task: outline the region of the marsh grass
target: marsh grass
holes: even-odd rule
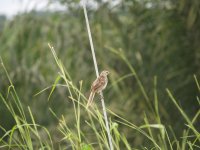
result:
[[[52,149],[53,147],[52,140],[49,131],[43,126],[38,125],[35,121],[33,115],[29,106],[27,107],[27,111],[25,112],[20,99],[18,96],[14,86],[4,65],[2,61],[1,60],[1,64],[4,70],[10,85],[9,85],[7,93],[5,98],[0,92],[0,97],[8,111],[12,116],[15,122],[15,124],[10,131],[5,130],[1,125],[0,128],[4,131],[4,135],[1,137],[0,142],[1,142],[0,146],[1,148],[10,149],[27,149],[34,150],[35,148],[48,149]],[[44,133],[48,138],[49,139],[44,141],[39,131],[44,131]]]
[[[8,80],[3,83],[0,95],[2,104],[1,108],[5,108],[6,112],[10,113],[14,122],[10,130],[2,125],[0,126],[3,134],[0,138],[0,149],[48,149],[99,150],[109,149],[107,133],[101,106],[98,105],[98,97],[93,109],[86,110],[87,95],[84,89],[89,89],[90,82],[87,77],[93,77],[90,73],[91,63],[88,58],[87,35],[82,25],[84,20],[82,12],[80,12],[82,18],[75,17],[70,13],[62,16],[58,14],[49,14],[44,17],[39,16],[33,13],[16,17],[5,29],[2,35],[1,48],[2,55],[6,65],[11,70],[7,71],[1,59],[1,75],[6,75],[1,79]],[[186,61],[182,61],[183,59],[179,53],[179,48],[187,52],[189,48],[184,45],[180,46],[180,42],[169,45],[168,39],[174,40],[185,37],[181,34],[179,35],[170,27],[164,26],[166,23],[159,20],[152,23],[156,26],[152,33],[148,27],[149,18],[148,11],[144,15],[144,21],[141,22],[141,18],[134,17],[133,22],[126,22],[130,15],[124,16],[125,12],[120,9],[109,17],[103,17],[101,26],[98,19],[102,17],[102,12],[111,11],[105,7],[99,9],[92,18],[94,27],[92,32],[95,32],[97,52],[102,61],[100,65],[103,68],[108,67],[111,71],[110,81],[107,90],[108,101],[106,100],[110,131],[113,145],[116,150],[132,149],[185,150],[189,149],[194,150],[200,148],[199,139],[200,139],[198,122],[199,120],[200,110],[198,109],[192,117],[182,107],[180,103],[181,99],[177,98],[177,93],[175,89],[183,88],[190,80],[186,80],[175,86],[176,79],[180,80],[185,79],[185,70],[188,74],[188,69],[179,70],[180,66],[184,66],[189,69],[192,62],[190,56],[193,52],[186,53],[185,57]],[[163,114],[163,106],[167,106],[165,114],[169,115],[180,114],[173,122],[178,122],[182,127],[178,128],[166,121]],[[136,59],[130,59],[135,52],[134,50],[138,49],[138,53],[145,57],[135,62]],[[56,52],[50,45],[51,53],[47,50],[46,41],[53,41],[56,45]],[[196,91],[189,86],[184,89],[184,94],[189,97],[191,91]],[[200,90],[198,75],[194,75],[194,80],[199,94]],[[49,111],[51,116],[55,118],[51,120],[43,114],[46,107]],[[162,10],[163,13],[159,13],[158,18],[166,18],[161,15],[172,13],[167,9],[167,13]],[[56,108],[48,103],[62,100]],[[158,79],[166,73],[167,75],[166,80],[160,83]],[[37,120],[39,119],[51,122],[51,127]],[[168,79],[172,79],[173,85],[168,88],[165,83],[169,81]],[[46,87],[45,82],[49,82],[56,77],[52,85]],[[35,98],[39,100],[33,102],[38,104],[35,108],[30,105]],[[171,19],[167,17],[167,22],[177,25],[177,19],[172,23]],[[161,44],[154,48],[154,40],[158,40]],[[153,87],[149,81],[151,78],[151,73],[159,76],[152,77]],[[55,93],[58,88],[64,91],[61,95]],[[158,31],[167,34],[160,38],[157,33]],[[196,99],[198,107],[200,104],[199,97],[197,95]],[[7,114],[3,114],[2,120],[7,120]],[[175,66],[167,60],[171,60],[179,65]],[[177,26],[179,33],[188,33],[184,30],[179,31],[179,26]],[[164,92],[159,89],[163,86],[167,88]],[[145,53],[139,49],[144,49],[151,54]],[[179,64],[173,58],[180,58]],[[66,23],[62,20],[67,17],[69,19]],[[138,9],[129,9],[139,13]],[[186,43],[193,42],[185,38]],[[26,81],[26,87],[24,84],[16,85]],[[30,96],[34,90],[35,97]],[[44,88],[38,87],[41,82]],[[124,31],[120,30],[123,23]],[[153,42],[148,42],[153,36]],[[129,81],[135,81],[132,86]],[[134,100],[140,100],[139,105]],[[60,115],[57,110],[63,110]],[[173,70],[168,73],[165,69]],[[160,51],[168,47],[166,51]],[[153,12],[152,18],[156,17]],[[112,47],[123,47],[118,49]],[[33,82],[29,82],[30,80],[34,78]],[[164,27],[158,30],[157,27]],[[52,61],[52,54],[55,61]],[[130,30],[130,35],[126,33]],[[168,103],[168,105],[163,105],[163,103]],[[176,130],[180,130],[178,135]],[[77,83],[78,79],[82,79]],[[121,104],[129,104],[124,106]],[[109,56],[109,59],[104,59]],[[160,60],[165,60],[164,63]],[[101,45],[108,45],[104,47]]]
[[[63,114],[60,118],[50,107],[49,110],[51,113],[58,121],[57,131],[62,135],[58,142],[56,143],[52,140],[53,134],[44,126],[37,124],[31,111],[30,107],[23,107],[20,99],[17,94],[15,88],[3,63],[1,62],[10,85],[7,91],[6,97],[0,94],[1,99],[15,121],[15,124],[12,129],[6,130],[2,127],[0,128],[4,131],[4,135],[0,138],[0,148],[9,149],[55,149],[56,146],[59,149],[88,150],[95,149],[109,149],[109,145],[106,133],[106,127],[102,113],[95,104],[93,109],[86,109],[86,105],[87,99],[82,91],[84,84],[82,80],[77,87],[71,79],[70,74],[64,67],[61,61],[57,56],[53,47],[50,46],[55,61],[59,69],[58,77],[55,80],[54,84],[50,88],[51,90],[49,95],[49,99],[56,88],[60,86],[67,89],[69,93],[69,98],[73,106],[73,112],[69,113],[74,117],[76,121],[72,127],[68,125],[67,115]],[[199,148],[200,136],[198,129],[195,124],[198,120],[200,113],[200,109],[191,120],[184,111],[178,104],[170,90],[166,89],[169,97],[173,103],[177,110],[185,120],[185,128],[182,133],[182,137],[177,137],[173,130],[173,127],[169,127],[163,124],[159,111],[159,101],[157,95],[157,80],[155,76],[154,81],[154,105],[151,105],[154,112],[155,122],[151,124],[148,117],[144,112],[144,123],[138,126],[113,112],[112,110],[107,109],[111,118],[109,119],[110,129],[114,149],[120,150],[121,149],[137,149],[126,137],[122,130],[120,132],[120,126],[125,126],[133,130],[128,134],[136,134],[143,137],[147,143],[137,148],[142,149],[152,149],[165,150],[169,149],[173,150],[176,149],[178,150],[195,149]],[[196,76],[193,77],[198,88],[200,86]],[[47,88],[36,94],[41,94],[49,88]],[[60,80],[64,80],[64,84],[59,84]],[[141,83],[141,90],[144,90],[144,88]],[[122,56],[115,52],[118,56]],[[127,61],[125,57],[122,58]],[[133,75],[136,75],[135,71]],[[138,81],[140,81],[138,76]],[[199,101],[198,96],[197,99]]]

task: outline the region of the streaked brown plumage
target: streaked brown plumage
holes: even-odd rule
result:
[[[98,78],[92,83],[91,88],[90,94],[87,105],[87,108],[92,105],[93,100],[96,93],[98,93],[98,94],[106,88],[108,81],[107,75],[109,74],[109,71],[103,70],[105,71],[102,71]]]

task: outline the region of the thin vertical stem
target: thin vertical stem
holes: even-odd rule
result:
[[[97,63],[94,49],[92,37],[90,29],[89,20],[88,19],[86,7],[84,2],[83,4],[84,12],[86,23],[88,33],[91,49],[92,55],[95,68],[97,78],[98,76],[99,78],[99,73]]]
[[[98,76],[99,78],[99,74],[96,58],[94,49],[91,33],[89,23],[87,13],[86,7],[84,2],[83,1],[83,6],[84,12],[86,23],[88,33],[91,49],[92,55],[95,68],[97,78]],[[113,150],[112,138],[111,137],[110,130],[109,126],[108,119],[106,111],[106,109],[104,101],[103,92],[100,92],[101,100],[103,111],[105,121],[106,127],[107,132],[109,141],[110,149],[111,150]]]

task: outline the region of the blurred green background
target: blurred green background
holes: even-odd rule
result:
[[[169,88],[172,92],[180,105],[190,117],[193,117],[199,108],[196,98],[199,94],[193,76],[195,73],[200,80],[200,0],[131,0],[120,0],[115,3],[109,1],[95,0],[95,8],[93,4],[87,5],[88,12],[97,60],[100,70],[106,69],[110,71],[109,82],[108,88],[104,92],[107,107],[117,114],[138,125],[144,123],[144,111],[152,123],[155,121],[151,107],[154,103],[154,77],[157,76],[157,85],[159,104],[159,110],[164,125],[168,126],[172,126],[176,134],[180,136],[185,126],[177,110],[169,99],[165,89]],[[37,123],[45,126],[53,132],[58,122],[49,111],[49,107],[56,112],[57,116],[65,115],[69,124],[73,124],[75,118],[70,114],[73,110],[71,100],[68,99],[68,93],[65,87],[58,87],[48,102],[48,96],[51,90],[48,90],[39,95],[33,96],[38,92],[47,87],[53,84],[58,74],[58,69],[48,46],[48,42],[54,47],[58,56],[62,61],[67,70],[71,76],[74,83],[78,85],[79,81],[83,79],[83,93],[88,96],[91,82],[95,79],[95,73],[85,22],[83,10],[78,1],[66,0],[55,0],[50,3],[58,2],[66,8],[66,10],[60,11],[34,11],[19,14],[10,19],[6,19],[4,15],[0,17],[0,55],[6,67],[25,109],[30,106]],[[135,79],[127,65],[121,58],[113,53],[110,49],[121,50],[135,70],[147,92],[151,104],[147,103]],[[0,102],[0,124],[7,129],[11,129],[14,123],[13,119],[8,112],[2,102]],[[145,142],[143,138],[134,134],[129,134],[131,130],[123,126],[119,129],[124,132],[130,143],[137,146]],[[0,91],[5,97],[8,89],[9,83],[2,67],[0,67]],[[118,82],[117,82],[122,76],[127,76]],[[54,140],[60,135],[54,134]],[[99,106],[101,102],[96,102]]]

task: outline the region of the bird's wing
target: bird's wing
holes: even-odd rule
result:
[[[91,87],[91,91],[92,90],[96,92],[98,91],[98,89],[102,87],[102,85],[106,84],[105,83],[105,80],[101,78],[104,78],[100,76],[93,82],[93,83]]]

